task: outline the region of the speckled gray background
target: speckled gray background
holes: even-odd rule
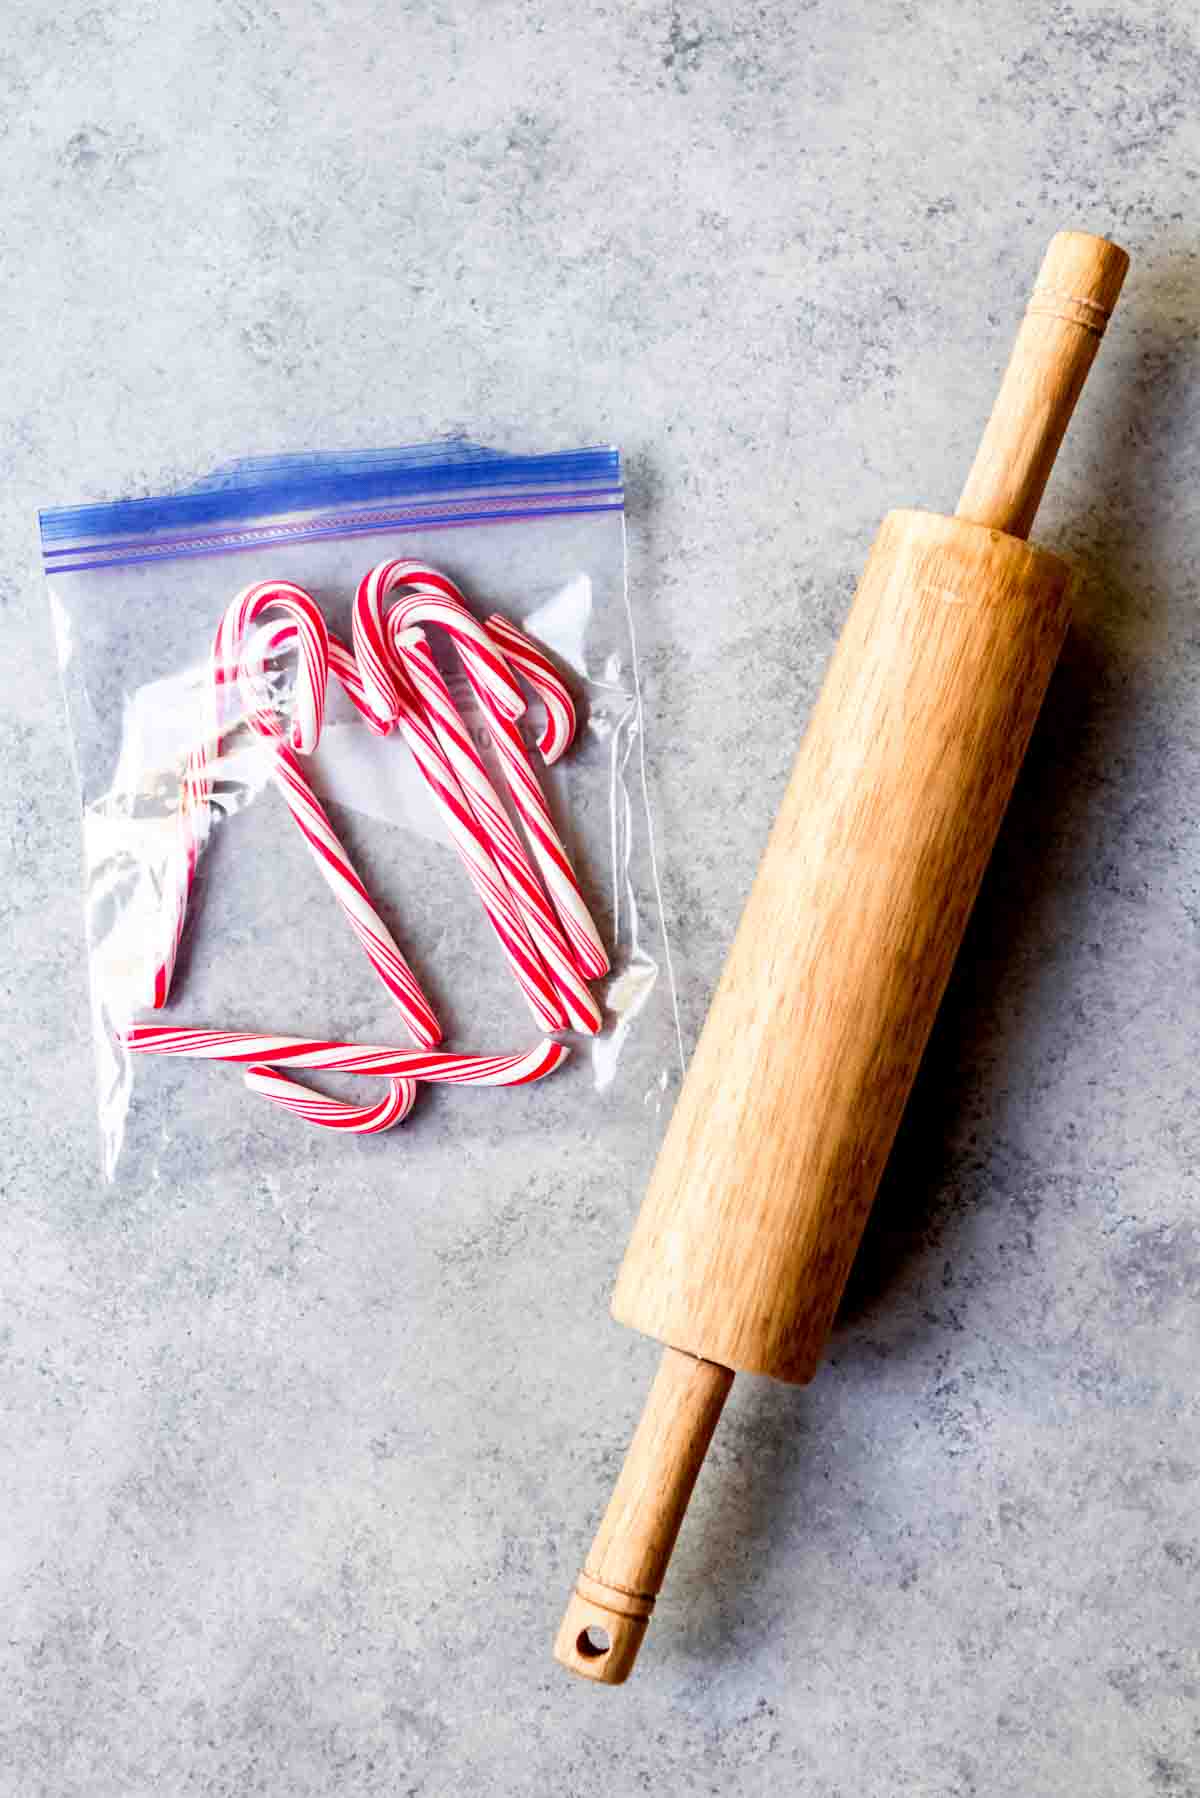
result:
[[[1196,411],[1200,38],[1187,0],[1155,4],[466,4],[10,4],[0,47],[2,424],[4,1181],[0,1223],[0,1786],[5,1798],[715,1794],[1193,1796],[1200,1792],[1197,1038],[1200,985],[1200,431]],[[457,426],[520,448],[614,439],[627,450],[656,800],[689,1029],[695,1030],[878,515],[892,503],[951,508],[1045,239],[1064,223],[1111,233],[1135,265],[1039,526],[1082,570],[1075,628],[823,1373],[807,1391],[741,1381],[717,1441],[635,1682],[619,1694],[575,1684],[551,1665],[548,1643],[656,1357],[604,1314],[632,1203],[625,1172],[560,1153],[535,1182],[501,1160],[490,1208],[399,1210],[360,1157],[312,1188],[173,1180],[112,1195],[95,1179],[74,791],[32,531],[37,504],[163,488],[234,452],[409,440]]]

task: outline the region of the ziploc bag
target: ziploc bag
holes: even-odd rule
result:
[[[587,1135],[599,1105],[629,1118],[631,1162],[652,1145],[682,1064],[644,777],[634,630],[626,583],[623,488],[615,449],[514,457],[456,439],[396,450],[237,460],[178,494],[42,512],[43,554],[82,795],[85,915],[105,1176],[143,1182],[325,1156],[368,1151],[427,1166],[432,1147],[513,1130]],[[246,1091],[236,1066],[132,1056],[121,1036],[136,1021],[412,1047],[390,994],[380,985],[270,778],[269,748],[235,716],[212,771],[212,820],[198,868],[166,1010],[148,1010],[154,952],[169,905],[183,775],[201,727],[213,632],[235,593],[258,580],[292,581],[314,598],[333,633],[349,644],[354,590],[370,567],[398,555],[431,564],[456,582],[479,618],[499,611],[550,654],[571,689],[581,718],[576,744],[550,769],[530,755],[612,965],[593,989],[604,1017],[598,1036],[571,1036],[568,1062],[542,1085],[503,1090],[422,1087],[411,1117],[378,1140],[327,1135]],[[491,1055],[528,1049],[539,1034],[448,838],[444,819],[402,741],[374,734],[332,679],[323,730],[304,768],[375,907],[435,1006],[449,1050]],[[429,637],[462,720],[490,770],[496,758],[486,719],[453,654]],[[312,1089],[369,1104],[381,1083],[304,1073]],[[521,733],[533,745],[545,718],[531,695]],[[287,673],[279,676],[279,706],[288,707]]]

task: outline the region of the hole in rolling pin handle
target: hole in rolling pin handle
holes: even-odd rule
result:
[[[576,1650],[584,1659],[597,1659],[608,1653],[611,1647],[611,1640],[607,1630],[598,1625],[590,1625],[579,1633],[576,1642]]]

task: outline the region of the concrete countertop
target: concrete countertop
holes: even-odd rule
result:
[[[8,1798],[672,1794],[1162,1796],[1200,1793],[1197,1024],[1200,1019],[1200,437],[1196,401],[1200,32],[1185,0],[1154,4],[515,5],[11,3],[0,53],[3,547],[4,1175],[0,1225],[0,1791]],[[497,1150],[489,1202],[395,1203],[382,1160],[347,1154],[313,1187],[170,1176],[135,1191],[99,1180],[81,924],[78,807],[33,528],[37,506],[170,488],[237,453],[415,441],[456,427],[511,448],[619,441],[629,461],[631,578],[643,646],[650,768],[687,1033],[694,1036],[877,520],[893,504],[951,510],[1046,240],[1067,224],[1115,236],[1133,269],[1039,521],[1038,540],[1074,558],[1077,618],[822,1374],[807,1390],[738,1382],[634,1682],[617,1694],[573,1683],[548,1657],[561,1606],[650,1379],[656,1349],[608,1321],[605,1301],[639,1194],[619,1155],[527,1173]],[[410,1274],[417,1238],[438,1280]]]

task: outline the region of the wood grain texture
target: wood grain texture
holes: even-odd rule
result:
[[[615,1489],[563,1619],[555,1645],[556,1658],[581,1676],[606,1684],[621,1684],[632,1668],[697,1478],[733,1379],[730,1370],[668,1348],[663,1358]]]
[[[1009,537],[959,520],[909,511],[890,513],[881,528],[813,716],[619,1275],[612,1308],[619,1321],[725,1366],[805,1382],[817,1363],[1067,625],[1066,564]]]
[[[1052,242],[956,518],[897,511],[884,520],[818,702],[623,1263],[612,1305],[616,1318],[667,1342],[663,1368],[558,1641],[559,1659],[585,1677],[619,1684],[632,1667],[701,1457],[727,1390],[682,1379],[678,1352],[799,1382],[813,1375],[1068,623],[1066,565],[1023,542],[1125,271],[1126,255],[1105,240],[1064,232]],[[615,1620],[610,1653],[597,1655],[586,1631],[598,1616]],[[648,1543],[655,1585],[641,1588]],[[627,1588],[612,1568],[638,1567]],[[646,1422],[667,1409],[672,1427]]]
[[[958,505],[956,515],[1023,539],[1028,536],[1057,453],[1123,283],[1129,260],[1126,252],[1107,240],[1079,232],[1060,232],[1051,240],[990,417]]]

